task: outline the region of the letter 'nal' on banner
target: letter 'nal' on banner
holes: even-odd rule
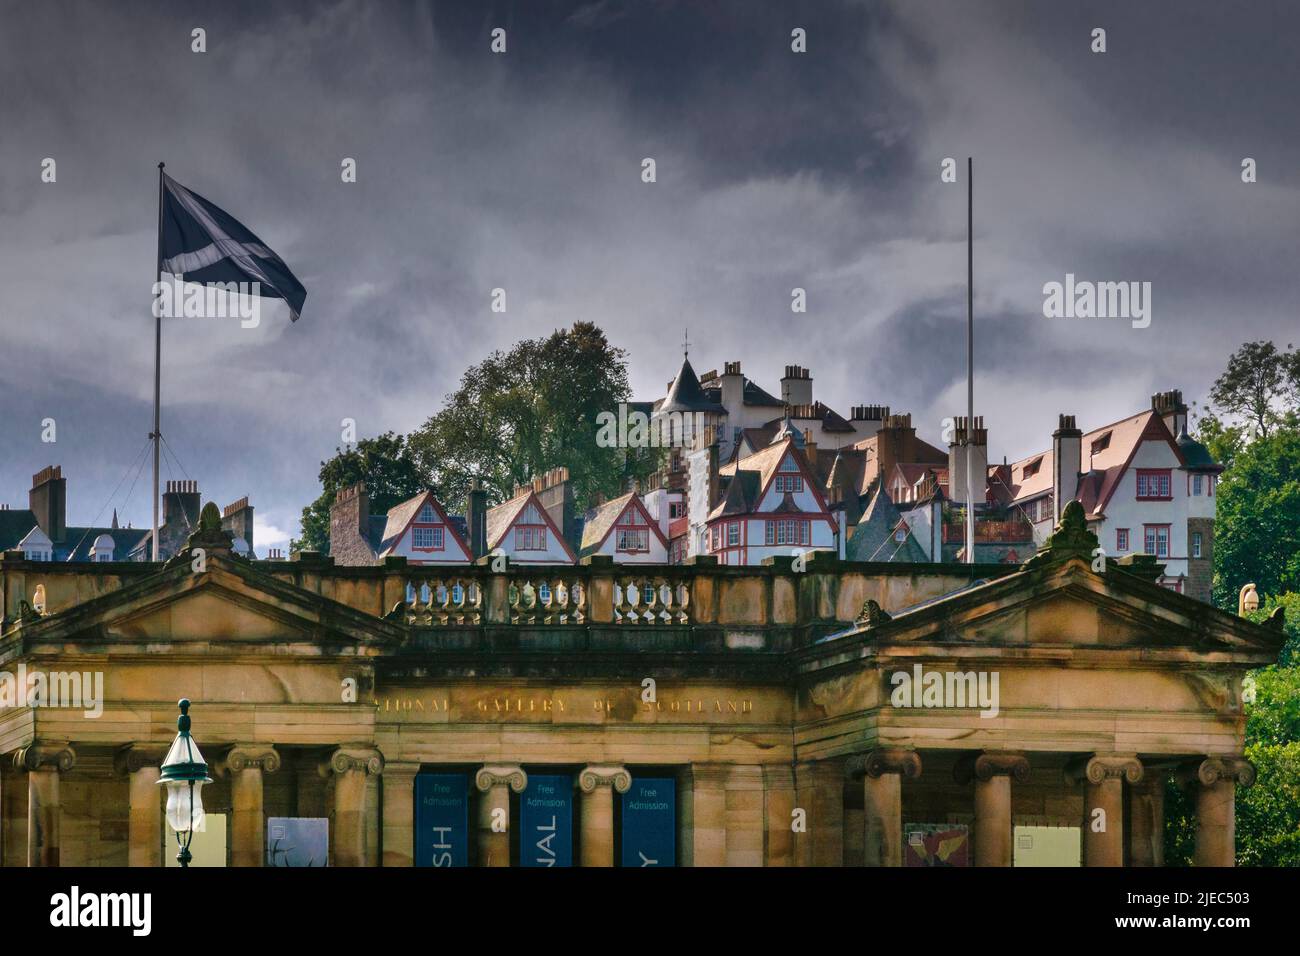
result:
[[[558,775],[546,776],[529,774],[527,787],[521,797],[520,865],[524,867],[572,867],[573,829],[573,780],[571,775]]]
[[[418,774],[415,779],[415,796],[416,806],[415,865],[422,867],[464,867],[468,865],[468,777],[464,774]]]
[[[622,796],[622,844],[621,863],[622,867],[675,866],[676,835],[675,820],[675,781],[671,778],[634,778],[630,790]]]

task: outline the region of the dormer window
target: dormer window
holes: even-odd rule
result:
[[[1043,456],[1040,456],[1024,465],[1022,471],[1022,477],[1027,478],[1037,474],[1042,464]]]
[[[434,523],[438,521],[435,511],[431,504],[425,503],[421,509],[417,521],[421,523]]]
[[[31,561],[53,561],[53,543],[38,526],[33,528],[19,543],[17,547],[23,551],[25,559]]]
[[[115,542],[109,534],[100,534],[95,540],[90,551],[91,560],[95,562],[108,562],[114,560]]]
[[[1109,446],[1112,434],[1112,431],[1107,431],[1092,442],[1091,447],[1091,454],[1096,455],[1106,450]]]

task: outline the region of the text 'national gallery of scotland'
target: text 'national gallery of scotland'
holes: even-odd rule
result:
[[[3,866],[172,865],[177,838],[165,824],[159,766],[176,732],[177,699],[190,698],[193,737],[208,762],[205,829],[193,837],[195,866],[852,866],[1162,865],[1165,786],[1174,780],[1195,796],[1198,865],[1233,865],[1235,788],[1252,784],[1255,771],[1243,758],[1242,675],[1275,661],[1285,638],[1277,620],[1261,626],[1158,586],[1155,561],[1140,556],[1092,570],[1094,539],[1074,503],[1042,550],[1022,566],[847,563],[822,553],[756,567],[721,567],[705,558],[680,566],[617,566],[595,557],[576,567],[410,567],[400,558],[375,567],[341,567],[310,551],[283,562],[237,556],[211,505],[185,549],[165,564],[29,562],[13,551],[0,558],[0,857]]]

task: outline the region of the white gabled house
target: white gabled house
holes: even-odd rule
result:
[[[568,541],[539,499],[535,489],[528,487],[513,498],[488,510],[486,518],[486,539],[489,553],[506,555],[512,564],[576,564],[577,557]]]
[[[668,564],[669,542],[666,533],[667,515],[656,518],[651,512],[642,496],[634,491],[606,502],[588,513],[583,528],[580,556],[602,555],[611,557],[618,564]],[[664,495],[663,506],[668,504]]]
[[[1210,601],[1217,479],[1223,469],[1187,431],[1187,409],[1178,390],[1153,394],[1151,409],[1083,434],[1072,416],[1061,414],[1051,449],[1009,465],[1008,488],[1012,504],[1032,521],[1037,539],[1046,537],[1068,501],[1079,500],[1106,556],[1151,555],[1164,567],[1161,584],[1206,602]]]
[[[767,557],[817,550],[840,551],[841,530],[804,455],[802,437],[790,428],[783,428],[770,445],[759,452],[719,468],[719,479],[727,483],[705,524],[702,552],[715,555],[722,565],[759,565]]]
[[[410,564],[418,565],[471,564],[472,560],[470,549],[459,527],[448,518],[443,507],[429,489],[389,509],[376,556],[379,560],[391,556],[405,557]]]

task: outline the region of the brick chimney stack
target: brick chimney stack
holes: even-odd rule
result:
[[[32,487],[29,492],[29,508],[34,513],[39,529],[55,544],[62,544],[66,539],[66,481],[61,474],[61,466],[49,466],[33,476]]]
[[[174,480],[166,482],[162,503],[163,508],[162,525],[181,526],[193,529],[197,528],[201,505],[199,486],[197,480]]]
[[[568,468],[559,466],[533,479],[533,488],[542,506],[563,536],[571,544],[575,544],[576,522],[574,496]]]
[[[222,527],[232,534],[233,538],[242,538],[247,545],[250,557],[254,552],[253,529],[254,524],[253,515],[254,510],[246,496],[229,505],[223,510]]]
[[[812,380],[810,370],[799,365],[787,365],[785,369],[785,373],[781,380],[782,392],[781,400],[790,405],[811,405],[813,401]]]
[[[1174,438],[1187,429],[1188,419],[1188,408],[1183,401],[1181,390],[1176,389],[1152,394],[1152,409],[1160,416]]]
[[[878,476],[882,483],[887,479],[895,464],[915,461],[915,429],[912,425],[910,413],[885,415],[877,435],[877,460]]]
[[[330,556],[334,557],[337,564],[348,566],[362,566],[374,563],[374,554],[369,543],[369,498],[363,481],[338,490],[330,511]]]

